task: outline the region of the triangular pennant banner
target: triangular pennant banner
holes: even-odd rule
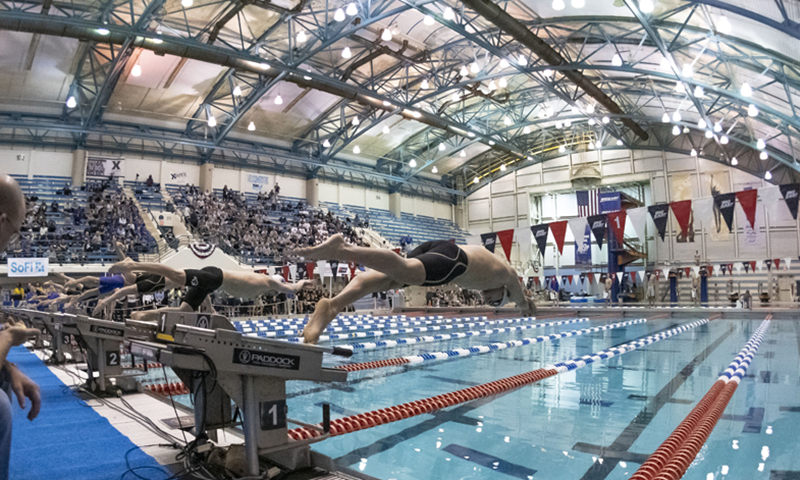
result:
[[[592,272],[590,272],[586,274],[590,285],[594,283],[594,273]]]
[[[602,248],[602,247],[606,232],[607,220],[607,214],[601,214],[599,215],[594,215],[587,218],[589,226],[592,232],[599,247]]]
[[[497,237],[505,254],[508,261],[510,262],[510,258],[512,247],[514,235],[514,229],[511,229],[497,232]]]
[[[553,222],[549,224],[550,230],[552,233],[558,249],[560,255],[563,255],[563,250],[566,231],[568,221],[564,220],[564,221]]]
[[[581,284],[585,283],[586,276],[587,275],[582,273],[582,274],[579,275],[580,282]]]
[[[735,193],[728,193],[724,194],[721,194],[714,197],[715,206],[725,221],[729,231],[733,231],[733,219],[735,203]]]
[[[756,213],[756,208],[758,196],[758,191],[754,189],[747,190],[736,192],[736,197],[739,201],[739,203],[743,210],[747,219],[750,224],[751,228],[755,229]]]
[[[712,226],[714,219],[714,213],[715,203],[713,197],[703,197],[692,201],[692,208],[695,219],[701,221],[704,227]]]
[[[764,261],[764,263],[766,266],[768,271],[771,271],[772,266],[773,262],[771,259],[768,259]]]
[[[691,210],[692,200],[683,200],[681,201],[671,202],[670,206],[680,227],[682,233],[684,237],[688,237],[691,220],[692,208]]]
[[[756,261],[751,261],[750,264],[751,269],[754,273],[756,269]]]
[[[669,277],[670,269],[668,268],[664,268],[662,271],[665,278],[667,278]]]
[[[777,259],[773,259],[773,263],[777,271],[779,269],[781,260],[780,258],[775,258]]]
[[[567,280],[569,276],[563,275],[561,277],[561,283],[562,285],[566,285],[568,280]]]
[[[471,235],[473,236],[468,236],[464,239],[468,245],[480,245],[482,244],[480,235]]]
[[[685,267],[684,269],[685,275],[686,277],[690,277],[691,268],[689,267]]]
[[[541,224],[539,225],[531,226],[530,229],[533,237],[536,242],[537,246],[542,257],[544,257],[546,249],[547,239],[549,228],[549,224]]]
[[[728,265],[727,263],[728,270],[731,275],[733,274],[734,266],[734,264],[733,263],[729,263]],[[737,270],[737,273],[740,273],[741,269],[741,266],[739,266]]]
[[[515,233],[519,247],[519,260],[522,265],[527,265],[531,258],[532,236],[530,228],[526,226],[527,227],[516,228]]]
[[[297,280],[297,276],[298,266],[296,265],[290,265],[289,268],[289,277],[291,282],[296,282]]]
[[[288,282],[290,281],[290,269],[288,265],[286,265],[282,267],[282,275],[285,281]]]
[[[632,225],[638,237],[643,242],[646,234],[645,230],[647,211],[647,207],[640,207],[642,208],[631,209],[627,210],[627,216],[629,221]]]
[[[662,240],[664,242],[668,215],[669,204],[660,204],[647,207],[657,231]]]
[[[784,259],[784,268],[785,270],[789,270],[791,267],[791,263],[792,259],[788,257]]]
[[[348,266],[349,268],[350,278],[352,279],[355,275],[356,265],[354,262],[350,262]]]
[[[600,276],[599,281],[601,284],[605,282],[608,277],[606,273],[601,273]]]
[[[800,199],[800,184],[796,183],[791,184],[779,185],[780,191],[794,219],[797,220],[798,212],[798,199]]]
[[[712,276],[713,276],[713,266],[709,265],[707,265],[706,268],[706,272],[709,277]]]
[[[585,217],[579,217],[568,220],[568,225],[573,236],[575,240],[576,245],[581,245],[585,236],[586,228],[588,222]]]
[[[635,282],[636,280],[636,273],[635,271],[631,271],[630,274],[632,281]]]
[[[621,245],[623,244],[624,240],[625,223],[626,219],[626,214],[625,210],[621,210],[617,211],[608,213],[608,221],[610,224],[615,237],[616,242]]]
[[[306,268],[309,280],[314,278],[314,273],[315,265],[313,262],[310,262],[306,263]]]
[[[728,268],[727,264],[721,264],[720,267],[721,267],[721,271],[723,275],[727,273],[728,269]]]
[[[497,233],[495,232],[489,233],[481,234],[481,241],[484,247],[488,250],[493,253],[495,252]]]
[[[573,276],[571,275],[569,277],[568,275],[568,279],[571,286],[573,283]]]
[[[622,277],[624,274],[624,272],[616,272],[616,277],[618,282],[620,282],[622,281]]]
[[[743,262],[742,261],[741,266],[743,266],[746,273],[749,273],[750,269],[750,263],[748,262]],[[736,267],[737,271],[737,274],[740,274],[741,272],[740,264],[737,263]]]
[[[761,200],[761,204],[765,207],[770,214],[777,215],[781,204],[782,195],[778,186],[771,186],[758,188],[758,196]]]
[[[692,267],[692,269],[696,276],[697,275],[698,275],[700,271],[700,266],[696,266]]]

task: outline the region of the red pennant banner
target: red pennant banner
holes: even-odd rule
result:
[[[283,266],[282,269],[282,275],[286,282],[289,282],[290,270],[289,266]]]
[[[728,265],[727,263],[728,270],[731,276],[733,275],[734,266],[733,263],[729,263]]]
[[[713,266],[709,265],[706,267],[707,274],[709,277],[713,275]]]
[[[685,274],[687,278],[690,277],[691,269],[690,267],[685,267],[684,270]]]
[[[536,276],[535,278],[534,276],[534,280],[537,286],[540,285],[540,277]]]
[[[749,262],[752,271],[755,272],[756,268],[756,261],[753,261]]]
[[[594,283],[594,274],[591,272],[587,273],[587,275],[589,282],[590,285]]]
[[[660,269],[656,269],[655,272],[657,282],[660,278],[661,271]]]
[[[564,221],[553,222],[549,224],[550,231],[552,232],[554,238],[559,251],[559,255],[563,255],[563,250],[565,238],[565,235],[568,223],[565,219]]]
[[[314,275],[315,263],[313,262],[310,262],[306,263],[306,268],[308,276],[308,278],[312,280],[314,279]]]
[[[774,259],[773,258],[773,263],[777,271],[779,269],[780,263],[780,259],[778,258]]]
[[[755,220],[757,200],[758,194],[756,189],[753,189],[736,192],[736,197],[739,201],[740,204],[743,209],[747,219],[750,224],[751,228],[755,229]]]
[[[624,240],[624,234],[626,218],[626,210],[618,210],[620,211],[610,212],[607,215],[608,224],[611,225],[613,233],[618,244],[622,244]]]
[[[632,281],[635,282],[636,280],[636,273],[635,271],[631,271],[630,274]],[[609,213],[609,217],[610,219],[610,215]]]
[[[692,210],[691,209],[692,200],[682,200],[684,201],[671,202],[670,206],[681,229],[682,234],[686,237],[688,236]]]
[[[569,284],[572,285],[573,283],[573,277],[574,276],[570,275],[568,277]]]
[[[514,229],[511,229],[497,232],[497,236],[503,249],[508,261],[510,262],[510,258],[513,241],[514,233]]]

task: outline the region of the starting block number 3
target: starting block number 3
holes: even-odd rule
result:
[[[276,401],[260,402],[260,420],[261,430],[271,430],[285,428],[287,427],[287,407],[285,399]]]

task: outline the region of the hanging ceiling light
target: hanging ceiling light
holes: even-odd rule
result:
[[[740,92],[743,97],[751,97],[753,93],[752,87],[746,82],[744,83],[743,83],[741,87]]]
[[[331,145],[328,139],[326,138],[323,142],[322,146],[325,148],[329,148]]]
[[[475,184],[478,184],[480,181],[478,177],[476,175],[473,180],[474,185]]]
[[[704,129],[708,126],[707,125],[706,121],[702,118],[700,118],[697,123],[698,128],[700,129]]]
[[[381,39],[386,42],[392,41],[393,35],[390,28],[385,28],[387,29],[384,29],[381,35]]]
[[[759,158],[762,160],[767,160],[769,157],[769,155],[767,151],[765,150],[760,153]]]
[[[720,143],[723,145],[727,145],[729,142],[729,137],[726,135],[722,135],[720,138]]]
[[[340,8],[339,8],[335,11],[334,16],[334,21],[339,22],[340,22],[344,21],[346,17],[344,9]]]
[[[505,116],[503,121],[505,126],[511,126],[513,123],[513,121],[507,116]]]
[[[676,124],[672,129],[672,133],[675,137],[676,136],[680,134],[680,129]]]
[[[454,10],[450,7],[447,7],[444,12],[444,16],[445,20],[451,21],[455,19],[455,14]]]
[[[704,96],[704,89],[700,86],[696,86],[694,90],[694,96],[698,98],[703,98]]]
[[[77,102],[74,96],[70,96],[67,101],[66,104],[67,107],[71,109],[75,108],[77,106]]]
[[[770,171],[767,171],[765,174],[765,178],[766,180],[770,180],[772,179],[772,175]]]
[[[686,93],[686,88],[683,84],[683,82],[679,82],[675,84],[675,93],[682,94]]]
[[[421,112],[417,111],[413,111],[412,114],[413,117],[417,119],[421,118],[422,115]]]
[[[190,8],[193,4],[193,0],[181,0],[181,5],[185,8]]]
[[[690,153],[691,156],[695,157],[697,156],[697,152],[696,149],[693,148]]]
[[[297,33],[296,39],[298,43],[303,43],[307,41],[307,36],[305,32],[301,30],[298,34]]]
[[[351,122],[353,126],[358,126],[360,124],[360,120],[357,116],[353,118],[352,122]]]
[[[392,105],[390,101],[386,100],[383,101],[383,106],[387,107],[391,107]]]
[[[591,126],[592,126],[596,124],[596,122],[593,118],[589,118],[587,123]]]
[[[386,125],[384,125],[382,129],[382,133],[385,134],[389,134],[390,132],[390,128]]]
[[[469,72],[466,66],[462,66],[460,69],[459,73],[462,77],[466,77],[469,73]]]
[[[682,119],[682,117],[679,111],[675,111],[673,114],[672,119],[676,123],[681,121]]]
[[[588,149],[590,150],[594,150],[595,149],[595,145],[594,142],[590,141],[589,141],[588,145]]]
[[[457,91],[455,92],[454,92],[451,98],[452,101],[455,102],[459,102],[461,99],[461,93]]]
[[[357,144],[355,147],[354,145],[353,152],[355,154],[360,154],[361,152],[361,150],[359,146]]]
[[[610,118],[608,116],[604,116],[603,118],[602,116],[602,121],[604,124],[608,124],[610,122]]]
[[[342,51],[341,56],[346,59],[348,59],[352,57],[352,53],[350,47],[345,47]]]
[[[572,126],[572,121],[568,119],[564,121],[564,124],[565,128],[568,128]]]
[[[252,131],[251,132],[256,130],[256,126],[255,126],[254,122],[251,121],[247,127],[248,131]]]
[[[438,168],[434,165],[432,168],[432,173],[438,173]]]
[[[445,144],[441,143],[440,143],[438,147],[439,152],[440,151],[444,151],[446,148]]]
[[[731,160],[731,165],[735,166],[739,163],[737,158],[735,157],[734,156]]]
[[[131,75],[134,77],[138,77],[141,76],[142,72],[141,66],[138,63],[134,65],[131,71]]]
[[[560,121],[556,121],[555,126],[556,129],[561,129],[563,126],[562,122]]]
[[[346,14],[350,16],[353,16],[358,14],[358,8],[355,2],[348,4],[346,8]]]
[[[467,155],[465,150],[462,150],[459,155],[462,157],[466,157]]]
[[[473,62],[470,66],[470,69],[471,73],[476,74],[478,74],[480,71],[480,67],[478,63],[477,62]]]
[[[497,89],[497,86],[495,81],[493,80],[491,80],[488,85],[488,89],[491,93],[492,92]]]
[[[719,18],[717,22],[717,27],[719,31],[725,34],[729,34],[732,30],[732,27],[726,15],[722,14]]]
[[[759,116],[758,115],[759,111],[758,111],[757,107],[753,104],[750,104],[747,111],[748,112],[748,116],[753,117]]]
[[[623,141],[621,139],[617,139],[616,141],[616,145],[618,146],[622,146],[623,145]]]
[[[426,15],[424,18],[423,23],[428,26],[430,26],[434,24],[435,22],[435,18],[430,15]]]
[[[766,148],[766,144],[764,140],[763,139],[759,139],[757,140],[757,144],[756,146],[758,150],[763,150]]]
[[[526,66],[528,62],[526,57],[522,54],[520,54],[517,61],[518,65],[522,66]]]
[[[498,84],[500,88],[506,88],[508,85],[507,81],[504,77],[499,79]]]
[[[639,10],[643,13],[648,14],[653,12],[654,10],[654,4],[652,0],[640,0],[639,3]]]
[[[105,36],[105,35],[109,35],[110,31],[106,28],[98,28],[97,31],[98,34]]]
[[[501,164],[500,169],[500,171],[505,172],[507,170],[507,166],[505,164]]]
[[[711,139],[713,136],[713,132],[710,130],[706,130],[704,135],[707,139]]]
[[[524,128],[523,126],[523,134],[530,134],[531,132],[529,126],[525,126]]]
[[[592,114],[594,113],[595,109],[595,108],[594,104],[588,104],[586,108],[587,113]]]
[[[241,89],[238,85],[236,86],[235,86],[232,92],[233,95],[238,97],[242,95],[242,91]]]
[[[424,89],[428,89],[429,87],[429,83],[427,79],[423,79],[421,83],[421,88]]]
[[[475,133],[470,131],[469,133],[468,131],[468,137],[473,138],[477,135]]]
[[[532,161],[535,159],[531,156],[528,156],[526,157],[528,161]]]
[[[548,68],[543,71],[543,73],[544,77],[549,78],[551,78],[553,75],[553,71],[550,69]]]
[[[560,153],[565,153],[566,149],[566,146],[564,145],[560,145],[558,151]]]
[[[491,140],[488,141],[490,142],[488,142],[490,146],[494,146],[495,145],[495,141]]]
[[[585,5],[585,0],[572,0],[571,2],[571,6],[578,9],[583,8]]]
[[[670,117],[668,113],[667,112],[663,112],[665,113],[662,116],[662,122],[665,123],[669,123],[670,121]]]
[[[409,162],[409,167],[414,168],[417,166],[417,163],[415,159],[411,159]]]
[[[508,68],[510,65],[507,59],[503,58],[501,58],[499,64],[499,68],[502,69]]]
[[[683,130],[682,130],[684,134],[688,134],[690,133],[690,129],[687,127],[683,127]]]
[[[552,4],[552,8],[557,11],[559,11],[563,10],[566,6],[564,0],[553,0]]]
[[[207,121],[208,126],[213,128],[214,127],[217,125],[217,122],[214,116],[213,115],[209,115]]]
[[[622,59],[620,55],[615,53],[612,58],[611,62],[613,66],[620,67],[623,63]]]
[[[660,61],[659,65],[662,70],[668,70],[670,69],[670,65],[668,60],[666,57],[662,57]]]
[[[689,78],[693,77],[694,71],[693,72],[693,67],[691,63],[685,63],[682,68],[681,75],[686,78]]]
[[[275,97],[274,102],[276,105],[280,105],[283,104],[283,100],[280,94],[279,94]]]
[[[713,128],[715,133],[719,133],[723,130],[722,129],[721,121],[715,123],[714,128]]]

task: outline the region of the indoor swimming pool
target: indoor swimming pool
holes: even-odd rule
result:
[[[371,349],[358,348],[349,360],[331,357],[331,364],[374,362],[391,358],[413,357],[418,362],[349,372],[349,382],[329,385],[294,381],[287,386],[289,417],[306,422],[319,423],[322,403],[330,404],[332,420],[472,387],[585,356],[663,332],[673,335],[610,358],[597,358],[594,362],[510,391],[390,423],[340,435],[314,445],[313,449],[333,458],[337,464],[380,479],[622,479],[630,478],[695,407],[762,324],[763,339],[727,408],[683,478],[791,480],[800,479],[796,431],[800,431],[800,406],[798,384],[800,360],[800,326],[797,321],[754,318],[747,320],[716,319],[706,323],[700,318],[649,318],[647,314],[637,317],[507,319],[436,319],[393,328],[443,328],[434,332],[387,334],[377,338],[339,339],[324,344],[342,345],[497,329],[513,330],[412,343],[394,342]],[[384,331],[389,320],[373,320],[349,331]],[[470,348],[537,337],[542,340],[504,348]],[[554,334],[578,331],[583,334],[550,338]],[[176,396],[181,403],[188,403],[188,396]],[[549,320],[560,324],[538,327]],[[285,322],[270,324],[284,329]]]

